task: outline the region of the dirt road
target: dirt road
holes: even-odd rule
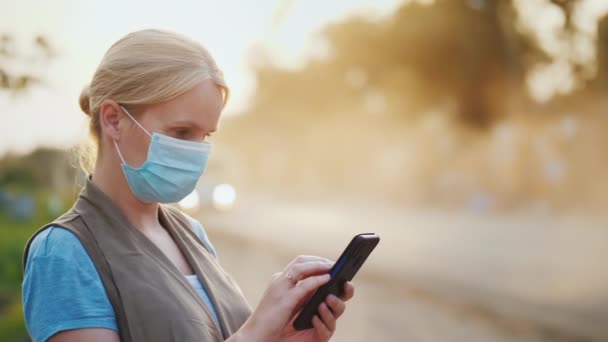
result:
[[[608,341],[608,220],[570,217],[553,218],[528,216],[480,217],[424,211],[407,211],[358,203],[306,203],[288,204],[261,197],[239,198],[239,206],[227,213],[204,211],[197,217],[205,226],[220,255],[221,262],[237,279],[252,304],[257,302],[272,274],[281,269],[297,254],[315,254],[336,258],[353,234],[364,231],[377,231],[383,237],[380,245],[356,279],[357,294],[339,325],[335,341]]]

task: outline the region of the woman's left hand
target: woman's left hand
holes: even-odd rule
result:
[[[282,337],[281,341],[290,342],[324,342],[329,340],[332,336],[336,329],[336,323],[339,317],[344,313],[346,305],[346,301],[350,300],[354,294],[354,287],[351,282],[346,282],[344,289],[344,295],[340,298],[334,295],[330,294],[323,303],[321,303],[318,309],[319,315],[315,315],[312,321],[313,328],[305,330],[298,331],[293,328],[293,320],[290,322],[281,335]]]

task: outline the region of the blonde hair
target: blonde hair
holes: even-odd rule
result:
[[[101,131],[99,111],[104,100],[111,99],[124,106],[144,106],[164,102],[185,93],[204,80],[211,79],[223,90],[224,104],[228,101],[229,90],[222,74],[211,55],[202,45],[182,35],[162,30],[147,29],[130,33],[112,45],[105,54],[93,77],[91,83],[82,90],[79,101],[82,111],[90,117],[89,130],[93,143],[83,148],[79,153],[80,165],[85,171],[91,171],[97,156]]]

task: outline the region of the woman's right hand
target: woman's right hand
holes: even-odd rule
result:
[[[238,340],[251,341],[275,341],[279,339],[294,317],[316,289],[329,281],[330,277],[328,273],[334,263],[327,259],[315,256],[299,256],[290,263],[283,271],[274,275],[270,284],[257,307],[242,328],[237,332]]]

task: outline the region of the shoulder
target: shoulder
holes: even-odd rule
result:
[[[47,257],[51,256],[60,257],[73,260],[79,260],[83,257],[88,258],[88,254],[77,236],[68,230],[58,226],[50,226],[38,233],[33,239],[30,245],[29,252],[27,258],[29,260],[35,257]]]
[[[78,238],[69,230],[56,226],[51,226],[38,233],[31,242],[22,287],[22,295],[25,318],[28,330],[35,341],[44,341],[56,333],[66,330],[91,327],[118,330],[113,310],[106,293],[103,284],[91,259]]]
[[[202,241],[210,252],[217,258],[217,253],[206,232],[204,228],[200,222],[194,218],[187,214],[181,211],[179,211],[188,221],[192,227],[192,228],[201,241]]]
[[[27,257],[27,262],[25,271],[24,282],[31,280],[42,279],[49,273],[51,273],[60,280],[64,276],[72,280],[78,280],[85,277],[88,280],[92,278],[100,279],[93,262],[85,248],[77,236],[67,229],[57,226],[51,226],[39,232],[32,240]]]

